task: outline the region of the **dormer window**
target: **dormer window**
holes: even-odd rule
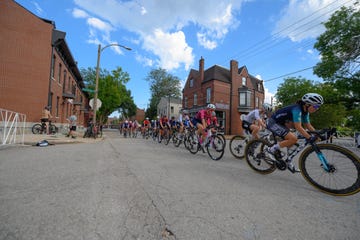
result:
[[[242,85],[245,86],[246,86],[246,77],[242,77]]]
[[[194,79],[190,79],[189,85],[191,89],[194,85]]]

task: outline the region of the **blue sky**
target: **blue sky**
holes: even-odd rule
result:
[[[356,0],[180,0],[63,0],[59,1],[47,0],[15,0],[37,16],[54,21],[57,29],[66,32],[66,41],[79,68],[96,67],[98,44],[105,46],[114,42],[132,48],[131,52],[121,48],[113,47],[105,49],[101,55],[100,67],[110,71],[119,66],[130,75],[131,80],[126,87],[131,90],[136,105],[140,108],[146,108],[150,98],[149,84],[145,79],[151,70],[160,67],[165,69],[185,82],[191,68],[198,69],[200,56],[205,59],[205,69],[216,64],[229,69],[230,60],[237,60],[240,67],[245,65],[250,73],[264,80],[267,103],[283,81],[284,77],[298,76],[317,81],[322,81],[312,73],[312,68],[320,59],[319,53],[313,48],[316,38],[325,30],[321,22],[326,21],[332,13],[344,5],[352,5]]]

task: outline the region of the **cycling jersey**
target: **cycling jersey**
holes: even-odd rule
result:
[[[247,114],[244,118],[244,121],[248,121],[247,122],[252,124],[254,121],[259,120],[261,119],[259,109],[254,109],[256,110],[253,110]]]
[[[198,122],[199,123],[202,124],[202,120],[205,119],[205,122],[207,122],[209,118],[210,120],[212,116],[211,115],[211,111],[209,114],[207,110],[204,109],[199,111],[198,112],[193,119],[193,125],[196,126]]]
[[[299,123],[310,123],[309,117],[309,113],[302,110],[302,105],[296,104],[295,104],[280,109],[273,114],[271,118],[275,120],[275,122],[281,125],[286,125],[284,124],[288,122]]]

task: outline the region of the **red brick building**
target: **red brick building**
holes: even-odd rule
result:
[[[2,0],[0,3],[0,40],[0,108],[26,114],[27,118],[27,126],[31,126],[35,122],[39,122],[41,117],[41,112],[45,106],[50,106],[53,119],[57,125],[61,125],[67,122],[66,118],[72,114],[72,110],[75,109],[79,125],[83,125],[87,122],[88,106],[88,95],[80,90],[85,86],[76,63],[65,40],[66,33],[61,31],[57,30],[53,21],[40,18],[33,14],[13,0]]]
[[[189,109],[190,113],[194,114],[201,109],[206,107],[207,103],[213,103],[216,107],[216,112],[218,120],[225,129],[225,134],[239,134],[240,114],[247,113],[256,108],[261,107],[264,102],[265,94],[263,85],[263,81],[258,79],[250,74],[245,66],[238,68],[238,62],[234,60],[230,60],[230,70],[220,66],[216,65],[204,70],[204,60],[202,57],[199,62],[199,70],[191,69],[183,90],[183,108]]]

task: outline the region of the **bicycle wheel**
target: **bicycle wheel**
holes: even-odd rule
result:
[[[40,124],[34,124],[32,128],[32,133],[35,134],[42,134],[42,125]]]
[[[56,134],[58,132],[58,128],[54,125],[50,125],[49,128],[50,133],[52,134]]]
[[[224,150],[226,146],[226,140],[224,135],[219,133],[215,134],[220,137],[220,139],[221,137],[224,142]]]
[[[182,141],[179,136],[180,136],[179,133],[175,133],[174,135],[173,133],[172,141],[173,139],[173,143],[175,147],[179,147],[182,142]]]
[[[188,136],[187,141],[188,149],[190,153],[195,154],[199,151],[199,145],[198,140],[196,135],[193,134]]]
[[[211,159],[216,161],[221,159],[224,154],[225,146],[225,142],[223,138],[217,135],[212,135],[214,136],[211,136],[209,140],[210,140],[206,145],[205,147],[207,151],[207,152]]]
[[[248,142],[245,148],[245,154],[246,161],[250,167],[251,168],[257,172],[263,174],[269,174],[275,171],[276,169],[276,165],[275,165],[273,160],[267,156],[264,151],[264,146],[266,146],[270,143],[262,139],[255,140],[255,139]]]
[[[235,135],[230,141],[229,146],[231,154],[236,158],[240,159],[244,158],[245,154],[245,148],[248,141],[245,137],[237,135]]]
[[[304,178],[313,186],[321,191],[331,195],[340,196],[345,196],[352,195],[360,191],[360,159],[353,153],[347,149],[336,145],[323,143],[325,144],[317,144],[317,147],[320,149],[321,153],[316,153],[313,147],[309,147],[304,150],[299,158],[299,167]],[[326,160],[330,168],[327,172],[324,168],[323,165],[319,159],[319,154],[321,154]]]
[[[171,136],[170,135],[170,131],[169,130],[165,130],[163,138],[164,144],[167,145],[169,144]]]

